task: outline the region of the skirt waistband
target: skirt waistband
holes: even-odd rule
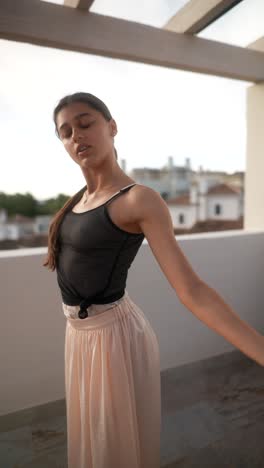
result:
[[[105,304],[91,304],[91,305],[87,307],[88,317],[84,319],[80,319],[78,316],[78,313],[80,309],[80,306],[78,305],[71,306],[63,303],[62,301],[62,305],[63,311],[66,318],[71,320],[83,322],[89,320],[90,316],[92,318],[93,316],[101,314],[106,311],[115,307],[119,304],[126,298],[128,297],[128,294],[126,290],[123,296],[119,299],[115,301]]]

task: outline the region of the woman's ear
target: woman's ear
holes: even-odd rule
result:
[[[114,137],[117,133],[117,127],[116,123],[114,119],[113,118],[110,122],[111,130],[111,136]]]

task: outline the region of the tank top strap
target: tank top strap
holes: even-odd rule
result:
[[[107,201],[105,204],[105,205],[107,204],[115,198],[116,198],[122,194],[123,193],[127,191],[135,185],[137,184],[135,183],[129,185],[124,187],[117,192],[109,199]]]

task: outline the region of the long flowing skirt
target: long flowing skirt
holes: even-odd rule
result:
[[[66,393],[68,468],[160,468],[161,397],[160,374],[160,357],[158,340],[149,322],[142,311],[131,299],[126,290],[124,296],[114,303],[89,306],[89,317],[80,320],[77,315],[79,307],[62,304],[67,320],[65,338],[65,383]]]

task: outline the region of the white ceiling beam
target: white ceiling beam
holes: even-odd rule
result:
[[[5,39],[24,42],[59,49],[75,51],[154,65],[224,77],[252,82],[264,81],[264,53],[257,51],[216,42],[186,34],[179,34],[157,28],[115,18],[96,14],[36,0],[0,0],[0,37]]]
[[[264,36],[260,38],[259,38],[255,41],[247,46],[247,48],[264,52]]]
[[[210,24],[243,0],[189,0],[189,2],[183,7],[165,24],[164,29],[180,33],[185,33],[196,34],[207,27]]]
[[[75,8],[88,11],[94,2],[94,0],[64,0],[64,6]]]

